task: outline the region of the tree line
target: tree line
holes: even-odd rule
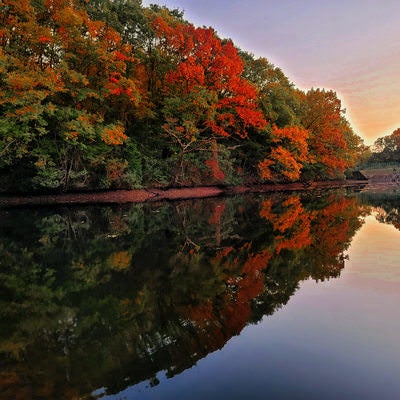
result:
[[[145,8],[139,0],[0,0],[0,183],[2,190],[21,191],[44,190],[66,190],[182,186],[213,184],[248,184],[339,179],[361,159],[366,148],[361,138],[355,134],[346,118],[340,100],[334,91],[316,88],[306,91],[296,88],[280,68],[237,47],[231,40],[220,38],[214,28],[196,27],[185,19],[182,12],[154,5]]]
[[[400,128],[396,128],[391,134],[383,136],[378,138],[371,147],[368,152],[368,156],[363,161],[362,165],[366,167],[381,163],[400,163]]]

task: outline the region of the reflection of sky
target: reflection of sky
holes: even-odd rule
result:
[[[343,274],[343,278],[352,282],[356,281],[361,277],[366,283],[368,278],[373,279],[373,283],[377,290],[380,286],[376,284],[381,281],[384,288],[391,284],[399,290],[400,278],[400,231],[393,226],[388,224],[379,223],[373,216],[366,217],[366,223],[353,239],[349,254],[350,258]]]
[[[396,260],[400,260],[400,232],[391,226],[378,223],[373,217],[367,217],[366,222],[356,235],[348,251],[349,258],[340,278],[318,283],[310,280],[302,283],[287,305],[273,315],[263,319],[259,324],[246,327],[239,336],[232,338],[223,349],[207,356],[190,369],[171,379],[166,379],[163,373],[159,373],[160,385],[149,389],[147,382],[127,389],[117,396],[105,396],[104,400],[121,398],[132,399],[222,399],[301,399],[348,400],[352,399],[375,400],[389,400],[400,399],[400,348],[398,335],[400,331],[400,267]]]
[[[250,0],[245,2],[236,0],[145,0],[143,4],[153,3],[164,4],[171,8],[183,9],[188,20],[199,26],[205,25],[214,27],[222,37],[231,37],[239,47],[269,59],[283,70],[295,84],[306,89],[312,87],[324,87],[336,90],[344,102],[353,126],[359,134],[365,138],[368,144],[378,137],[391,133],[393,129],[400,126],[400,25],[397,18],[400,13],[400,2],[396,0],[304,0]]]

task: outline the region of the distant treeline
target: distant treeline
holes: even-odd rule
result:
[[[153,5],[145,7],[137,0],[3,0],[0,4],[0,186],[3,191],[62,190],[129,188],[148,186],[189,186],[209,184],[247,184],[338,179],[359,162],[368,151],[361,138],[355,134],[346,118],[336,93],[330,90],[312,89],[306,92],[296,88],[280,69],[264,58],[255,58],[252,54],[237,48],[231,40],[220,38],[212,28],[199,28],[186,21],[181,11]]]
[[[399,167],[400,161],[400,128],[397,128],[389,135],[384,136],[377,139],[374,143],[368,157],[364,159],[364,166],[380,164]]]

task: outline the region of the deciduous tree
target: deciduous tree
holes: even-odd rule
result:
[[[348,146],[345,136],[345,132],[347,128],[343,122],[344,111],[341,107],[341,102],[334,91],[330,90],[313,89],[304,94],[305,112],[302,121],[303,127],[309,131],[309,136],[308,143],[310,155],[310,162],[305,166],[304,176],[308,179],[324,179],[338,177],[342,177],[345,170],[350,164],[347,157],[348,151]]]
[[[228,137],[236,135],[242,138],[247,137],[249,128],[261,129],[265,126],[266,122],[257,106],[257,93],[254,87],[241,76],[243,69],[243,63],[231,40],[221,41],[212,28],[196,28],[190,24],[157,16],[153,21],[153,26],[159,38],[159,50],[165,57],[169,57],[175,65],[171,70],[166,73],[164,90],[165,96],[163,112],[168,118],[172,118],[182,137],[189,143],[195,143],[199,137],[208,138]],[[178,133],[173,133],[169,125],[165,131],[175,138]]]
[[[258,164],[261,176],[264,180],[275,181],[294,181],[299,180],[304,163],[308,161],[309,157],[307,140],[309,135],[307,130],[296,126],[290,126],[283,128],[279,128],[274,126],[271,133],[271,149],[267,158]]]

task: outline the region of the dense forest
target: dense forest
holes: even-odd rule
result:
[[[340,179],[365,156],[367,148],[351,128],[335,91],[321,89],[299,90],[278,67],[235,46],[231,40],[220,38],[213,28],[197,27],[185,20],[183,12],[154,5],[145,8],[139,0],[0,0],[0,186],[3,191],[34,191],[183,186],[214,184],[229,185]]]

